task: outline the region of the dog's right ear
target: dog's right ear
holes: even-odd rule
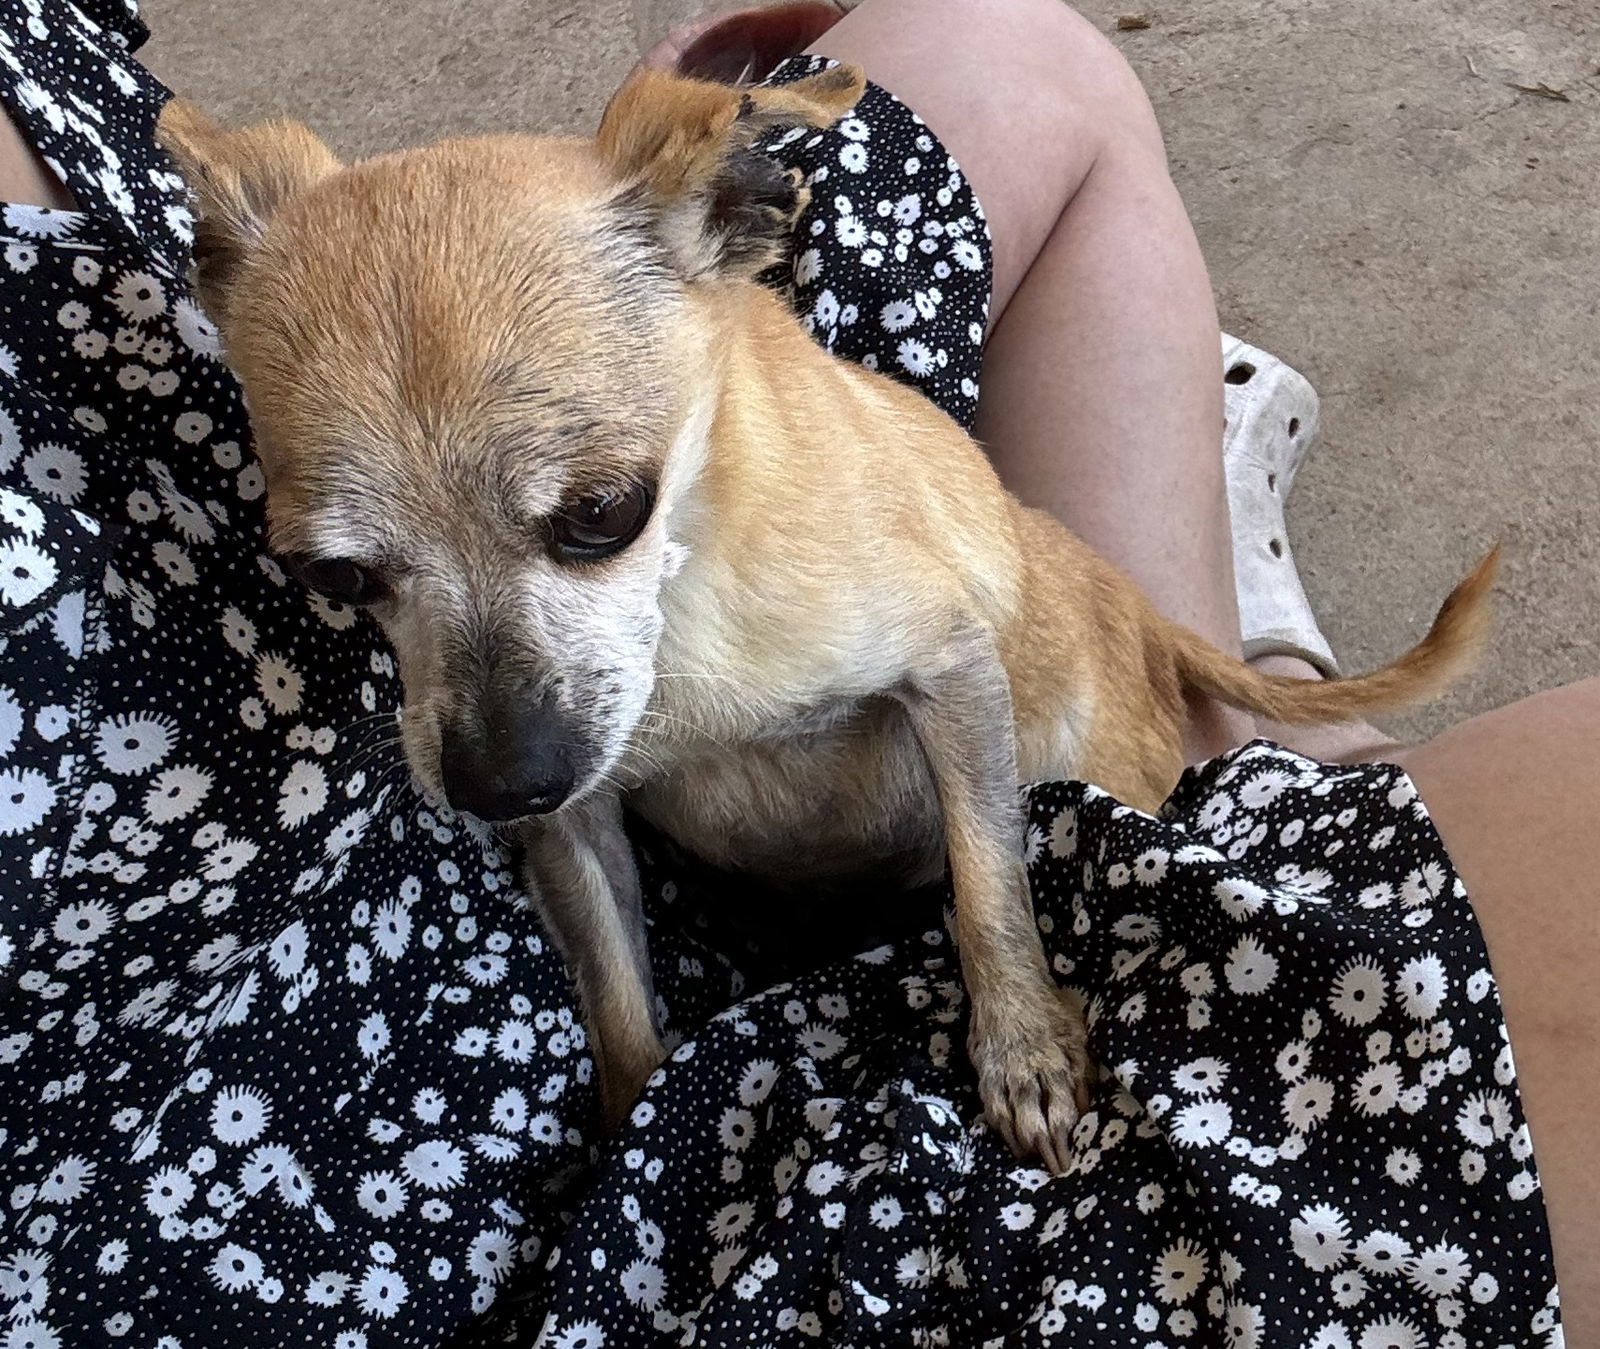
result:
[[[219,325],[225,321],[228,297],[241,263],[259,246],[270,218],[286,201],[335,172],[341,164],[325,144],[301,123],[284,120],[267,121],[235,130],[224,129],[192,103],[177,98],[166,103],[157,125],[157,138],[187,180],[197,205],[194,247],[196,286],[203,307]]]
[[[862,95],[865,79],[857,68],[840,65],[785,85],[743,87],[690,79],[653,69],[639,72],[616,93],[605,110],[597,136],[598,150],[626,186],[627,201],[648,213],[655,234],[681,273],[692,279],[714,273],[753,276],[779,257],[790,225],[809,197],[796,171],[787,171],[756,146],[761,138],[781,126],[827,127],[844,116]]]

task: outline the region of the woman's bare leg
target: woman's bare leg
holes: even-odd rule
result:
[[[0,113],[0,201],[23,203],[59,209],[74,209],[73,199],[62,183],[45,166],[33,148],[4,113]]]
[[[1311,758],[1327,762],[1349,763],[1391,760],[1403,747],[1402,743],[1365,722],[1310,727],[1285,725],[1260,719],[1255,722],[1255,734]],[[1316,667],[1298,657],[1280,656],[1262,656],[1251,661],[1252,665],[1264,673],[1303,679],[1318,679],[1322,677]]]
[[[1600,1344],[1600,1053],[1600,831],[1600,679],[1591,679],[1482,715],[1395,757],[1414,779],[1467,888],[1486,939],[1505,1011],[1552,1230],[1567,1345]]]
[[[1228,651],[1240,649],[1222,451],[1222,392],[1217,320],[1203,257],[1168,171],[1155,117],[1136,77],[1109,40],[1059,0],[865,0],[810,49],[855,64],[917,111],[963,166],[988,216],[994,243],[994,296],[977,429],[1006,484],[1027,503],[1048,510],[1138,581],[1160,609]],[[1249,737],[1255,728],[1242,714],[1201,707],[1190,750],[1201,758]]]

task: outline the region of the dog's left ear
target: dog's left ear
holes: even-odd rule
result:
[[[596,140],[601,154],[626,185],[626,200],[651,214],[654,231],[683,275],[691,279],[714,273],[754,276],[780,257],[787,232],[810,196],[797,171],[785,170],[755,145],[775,128],[787,125],[830,126],[855,105],[864,90],[864,77],[858,68],[840,65],[787,85],[742,87],[692,80],[654,70],[641,71],[617,92],[604,112]]]
[[[228,299],[241,267],[259,246],[271,218],[284,203],[336,171],[341,165],[330,149],[303,124],[285,120],[269,121],[233,130],[222,128],[193,103],[174,98],[165,105],[157,125],[157,140],[172,157],[191,187],[198,208],[194,244],[196,287],[203,306],[218,323],[226,326]]]

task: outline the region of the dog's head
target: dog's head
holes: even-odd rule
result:
[[[168,104],[159,131],[196,194],[196,284],[244,390],[267,479],[271,545],[302,581],[331,600],[370,608],[395,645],[405,689],[404,744],[414,772],[461,808],[495,821],[551,810],[602,780],[624,749],[650,698],[664,583],[681,563],[685,503],[706,450],[716,397],[718,298],[777,257],[804,190],[753,145],[775,123],[831,124],[860,97],[860,74],[838,67],[791,86],[744,90],[647,73],[616,94],[593,141],[505,137],[449,142],[345,166],[305,127],[284,121],[224,132],[187,103]]]

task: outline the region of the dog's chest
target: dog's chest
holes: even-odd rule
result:
[[[778,884],[800,886],[874,875],[892,876],[911,884],[936,878],[943,865],[943,833],[937,799],[923,754],[900,707],[884,699],[853,705],[835,705],[793,720],[779,735],[727,744],[701,741],[676,752],[671,772],[629,793],[630,806],[685,847],[719,867],[746,872]]]

